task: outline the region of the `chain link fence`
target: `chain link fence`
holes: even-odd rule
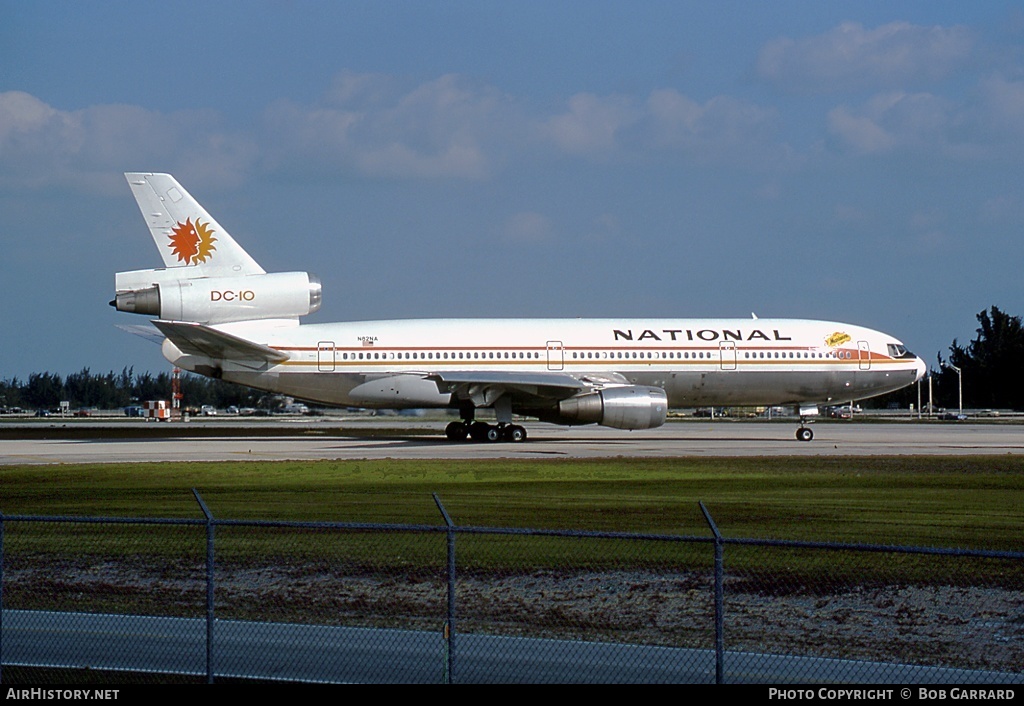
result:
[[[0,679],[9,683],[186,683],[233,680],[382,683],[1024,683],[1024,553],[829,544],[723,538],[707,511],[708,536],[668,536],[456,526],[435,497],[443,522],[436,525],[371,525],[223,520],[206,513],[206,520],[0,516]]]

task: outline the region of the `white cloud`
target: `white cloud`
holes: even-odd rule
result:
[[[729,156],[768,144],[775,135],[778,123],[776,112],[729,96],[715,96],[702,105],[672,89],[652,91],[647,103],[650,130],[648,136],[653,146],[660,148],[673,148],[699,153],[703,155]]]
[[[759,53],[755,70],[761,77],[788,90],[828,92],[902,86],[910,82],[933,81],[943,78],[965,65],[970,58],[975,45],[974,34],[963,26],[948,27],[915,25],[905,22],[893,22],[870,30],[855,22],[844,22],[835,28],[821,35],[798,40],[785,37],[767,43]]]
[[[341,106],[383,104],[392,99],[399,88],[396,81],[388,75],[376,73],[359,73],[345,69],[336,76],[324,96],[325,105]]]
[[[470,179],[489,178],[509,160],[554,154],[602,162],[663,158],[667,154],[687,154],[707,159],[745,157],[771,143],[779,123],[775,111],[723,95],[700,104],[672,89],[655,90],[645,100],[623,95],[575,94],[567,99],[564,109],[554,114],[530,113],[520,102],[494,89],[450,74],[401,91],[389,77],[342,72],[320,106],[304,106],[282,101],[267,110],[265,126],[269,165],[305,164],[328,170],[350,170],[372,176],[422,178],[438,177]]]
[[[862,153],[883,153],[898,149],[923,149],[934,152],[943,149],[949,144],[947,134],[955,119],[952,108],[947,101],[931,94],[923,93],[912,94],[895,91],[876,95],[858,107],[840,106],[830,111],[827,120],[829,132],[839,138],[844,144]]]
[[[884,152],[890,150],[896,143],[895,138],[884,129],[877,121],[877,116],[856,115],[849,108],[841,106],[830,111],[828,115],[828,127],[830,132],[838,136],[847,144],[857,150],[865,153]]]
[[[864,207],[848,203],[838,203],[834,208],[834,215],[835,219],[838,223],[852,225],[859,227],[864,227],[870,222],[870,213]]]
[[[842,105],[831,110],[827,117],[827,130],[845,146],[862,153],[883,153],[895,151],[916,151],[920,153],[959,159],[1016,160],[1021,158],[1024,147],[1024,83],[994,76],[980,81],[972,95],[958,102],[932,93],[893,91],[876,94],[858,106]]]
[[[515,110],[508,99],[492,88],[473,85],[456,76],[443,76],[402,92],[394,79],[380,75],[343,72],[329,89],[321,105],[304,106],[281,100],[267,108],[260,134],[254,136],[239,128],[225,129],[214,111],[182,111],[166,114],[130,105],[100,105],[74,111],[59,111],[27,93],[0,93],[0,181],[21,187],[60,183],[95,189],[121,189],[120,172],[137,170],[186,172],[191,182],[201,184],[205,178],[237,182],[258,161],[266,168],[349,170],[369,176],[425,178],[440,177],[478,179],[492,173],[522,123],[512,118]]]
[[[446,75],[404,91],[398,90],[396,82],[386,76],[343,72],[329,91],[322,106],[308,107],[285,102],[270,107],[266,117],[266,131],[274,136],[270,160],[278,164],[311,161],[329,169],[351,169],[366,175],[392,177],[442,177],[475,179],[487,176],[500,160],[502,147],[499,138],[503,128],[508,128],[514,108],[509,99],[491,87],[475,85],[455,75]]]
[[[529,211],[517,213],[508,218],[502,227],[502,238],[511,243],[539,243],[549,241],[554,235],[554,226],[548,217],[540,213]]]
[[[412,85],[389,75],[340,72],[315,105],[281,101],[269,105],[256,131],[223,124],[220,114],[206,109],[163,113],[132,105],[98,105],[72,111],[60,110],[25,92],[0,93],[0,184],[21,187],[68,183],[82,189],[121,191],[120,172],[134,170],[174,170],[198,185],[214,180],[236,184],[257,166],[266,171],[349,173],[371,177],[425,179],[488,179],[512,162],[542,164],[550,157],[604,164],[674,162],[777,167],[795,153],[780,137],[784,125],[778,109],[724,94],[700,102],[673,88],[656,89],[645,95],[575,93],[555,112],[539,110],[488,85],[453,74]],[[909,149],[942,156],[1003,159],[1019,157],[1024,141],[1024,82],[992,75],[978,82],[970,95],[953,99],[931,92],[897,89],[878,92],[860,103],[843,103],[818,118],[838,145],[858,154],[885,154]],[[845,53],[854,65],[901,66],[904,76],[920,72],[921,57],[943,55],[926,41],[954,44],[959,32],[896,23],[870,32],[848,22],[832,33],[779,53],[778,67],[800,54],[828,53],[817,45],[841,30],[848,45]],[[812,135],[807,144],[821,144],[820,136]]]
[[[984,222],[997,225],[1004,224],[1017,225],[1024,224],[1024,197],[1017,194],[1005,194],[986,199],[980,206],[980,217]]]
[[[0,94],[0,148],[8,145],[11,140],[16,138],[20,135],[28,135],[38,130],[59,115],[56,111],[35,97],[21,91],[13,91]]]
[[[376,176],[424,178],[437,177],[482,178],[489,173],[489,160],[480,147],[470,137],[461,142],[455,137],[446,143],[428,151],[418,151],[409,145],[393,143],[362,151],[356,162],[364,173]]]
[[[585,243],[589,245],[596,244],[604,244],[622,239],[623,235],[623,228],[620,219],[615,215],[611,213],[602,213],[595,217],[581,239]]]
[[[1024,81],[1012,81],[999,76],[991,76],[980,82],[979,90],[980,100],[979,121],[983,127],[991,131],[994,137],[1009,137],[1018,139],[1024,136]]]
[[[738,155],[749,156],[752,149],[760,154],[774,137],[778,122],[776,112],[729,96],[717,96],[701,104],[673,89],[657,89],[642,101],[619,95],[601,97],[590,94],[576,94],[568,102],[566,111],[542,121],[539,132],[543,138],[563,153],[600,160],[644,158],[657,159],[680,154],[708,159],[732,160]]]
[[[540,133],[560,150],[572,154],[607,154],[617,147],[617,134],[625,127],[636,122],[642,115],[642,111],[625,96],[600,97],[589,93],[579,93],[568,100],[567,111],[545,120],[540,127]]]
[[[91,191],[115,192],[123,189],[121,172],[137,170],[187,170],[191,176],[233,174],[235,178],[251,161],[254,150],[244,135],[225,133],[219,129],[216,115],[208,111],[187,111],[163,114],[128,105],[98,105],[75,111],[60,111],[24,92],[0,93],[0,182],[22,188],[66,184]]]

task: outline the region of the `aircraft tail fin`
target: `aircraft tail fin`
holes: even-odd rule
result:
[[[166,268],[187,268],[179,271],[182,279],[259,274],[266,272],[170,174],[150,173],[125,173],[126,178],[149,229]]]
[[[277,319],[290,320],[318,311],[321,301],[321,285],[317,276],[304,272],[266,273],[212,216],[169,174],[147,173],[125,173],[126,178],[163,260],[164,267],[115,273],[115,298],[110,302],[117,310],[169,320],[208,324]]]

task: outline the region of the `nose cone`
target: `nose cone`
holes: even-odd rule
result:
[[[919,356],[916,360],[916,366],[915,364],[916,371],[915,382],[920,381],[924,377],[927,372],[927,366],[923,360]]]

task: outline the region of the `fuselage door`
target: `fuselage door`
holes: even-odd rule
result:
[[[564,366],[564,348],[561,341],[549,341],[546,343],[547,363],[548,370],[563,370]]]
[[[868,341],[858,341],[859,370],[870,370],[871,366],[870,361],[870,349]]]
[[[318,370],[324,372],[335,371],[335,346],[333,341],[318,341],[317,358]]]
[[[737,370],[737,350],[735,341],[720,341],[720,357],[722,370]]]

